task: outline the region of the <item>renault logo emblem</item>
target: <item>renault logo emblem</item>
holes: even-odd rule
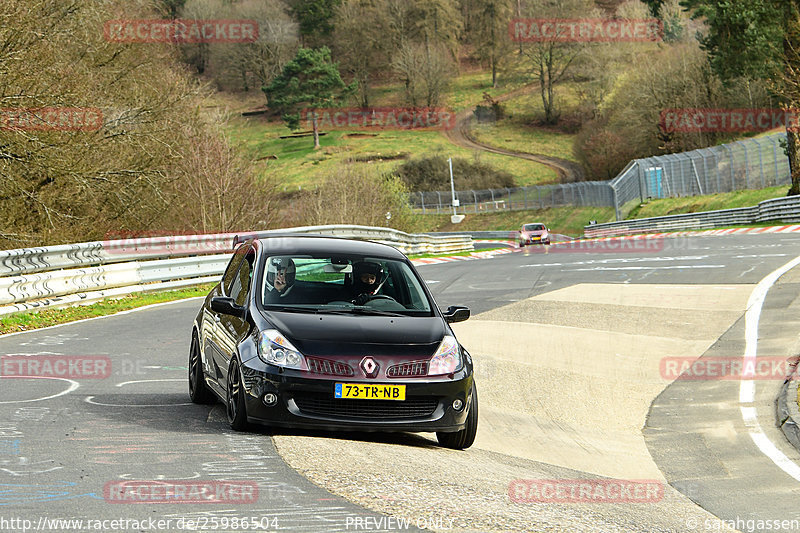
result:
[[[379,367],[378,363],[371,357],[366,357],[361,361],[360,366],[364,373],[366,377],[372,378],[376,377],[378,373]]]

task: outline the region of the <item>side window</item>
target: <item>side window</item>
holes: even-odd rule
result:
[[[226,295],[230,295],[233,281],[245,255],[249,248],[248,244],[243,244],[235,251],[233,257],[230,262],[223,275],[222,282],[223,293]]]
[[[236,305],[241,306],[245,305],[246,298],[250,288],[254,262],[255,258],[255,254],[251,251],[246,254],[245,259],[242,263],[237,275],[234,277],[232,286],[229,294],[235,301]]]

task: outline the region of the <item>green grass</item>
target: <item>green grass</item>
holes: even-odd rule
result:
[[[494,146],[517,151],[535,154],[542,154],[578,162],[573,153],[573,144],[575,135],[540,128],[531,126],[528,119],[520,117],[513,117],[504,119],[492,124],[474,124],[472,131],[475,138],[483,143]]]
[[[515,211],[505,210],[474,214],[467,213],[465,218],[460,224],[451,224],[449,215],[417,215],[415,221],[417,225],[414,231],[504,231],[515,232],[523,223],[540,222],[546,224],[551,231],[575,237],[583,234],[583,227],[593,220],[600,222],[614,221],[614,209],[610,207],[559,207],[536,210],[523,210]]]
[[[182,289],[142,294],[134,294],[115,299],[110,299],[87,305],[55,309],[46,309],[16,314],[0,319],[0,334],[31,330],[98,316],[102,316],[157,303],[165,302],[207,295],[214,284],[205,284],[199,286]]]
[[[652,200],[633,209],[626,219],[642,218],[725,209],[754,206],[761,201],[773,198],[785,196],[789,186],[779,186],[764,189],[752,190],[744,190],[710,195]]]
[[[341,161],[358,156],[381,156],[388,157],[404,154],[414,158],[433,155],[442,155],[449,157],[474,158],[510,173],[520,185],[540,183],[544,180],[554,181],[555,173],[535,162],[494,154],[475,151],[453,145],[437,130],[330,131],[320,139],[321,149],[314,151],[312,137],[285,139],[278,138],[291,132],[281,123],[268,122],[260,118],[234,118],[230,124],[228,133],[232,143],[254,159],[275,155],[278,159],[258,161],[260,172],[273,173],[278,176],[285,190],[313,187],[322,176],[334,172]],[[384,173],[394,170],[403,160],[375,161],[368,163]]]
[[[428,253],[424,254],[416,254],[408,255],[409,259],[418,259],[427,258],[458,256],[468,256],[472,255],[475,251],[464,251],[462,252],[451,252],[440,254],[432,254]],[[478,251],[485,252],[503,249],[506,247],[497,247],[495,248],[483,248]]]

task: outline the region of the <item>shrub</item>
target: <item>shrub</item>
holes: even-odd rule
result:
[[[409,190],[416,191],[450,190],[450,177],[448,160],[443,156],[434,156],[409,161],[399,166],[396,172]],[[476,160],[472,161],[460,158],[453,158],[453,173],[455,186],[457,190],[485,189],[511,187],[515,186],[513,176],[507,172],[499,170],[489,165]]]

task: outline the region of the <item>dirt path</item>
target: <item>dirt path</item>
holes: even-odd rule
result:
[[[455,126],[451,129],[443,130],[444,136],[451,142],[459,146],[475,150],[480,150],[508,156],[521,158],[540,163],[555,170],[561,183],[584,181],[584,172],[582,167],[575,162],[543,154],[535,154],[505,149],[489,145],[478,141],[471,133],[471,125],[474,118],[473,111],[468,108],[457,113]],[[499,101],[506,101],[538,87],[538,84],[530,84],[495,98]]]

